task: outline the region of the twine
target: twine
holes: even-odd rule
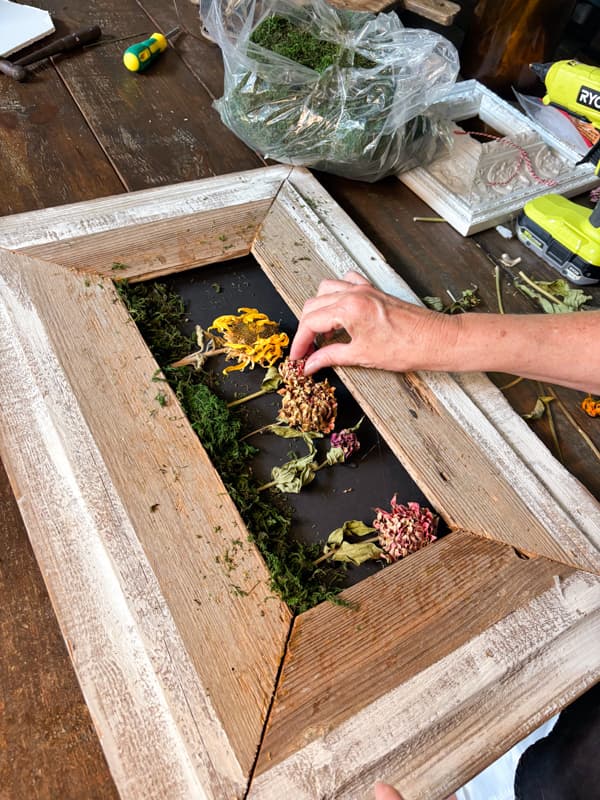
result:
[[[513,173],[507,180],[501,182],[485,181],[488,186],[505,186],[512,182],[518,174],[523,163],[535,182],[551,187],[558,185],[556,180],[550,179],[545,179],[538,175],[534,168],[529,155],[525,149],[507,137],[500,136],[478,132],[469,131],[455,130],[455,135],[472,135],[499,141],[500,140],[504,141],[519,151],[520,156]]]

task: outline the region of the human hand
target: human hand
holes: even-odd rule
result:
[[[342,280],[325,280],[320,285],[317,295],[305,303],[298,329],[291,346],[290,359],[295,360],[308,355],[304,371],[307,376],[325,367],[336,365],[357,365],[397,371],[407,371],[421,369],[443,369],[441,356],[446,346],[456,335],[457,320],[406,302],[378,290],[356,272],[348,272]],[[350,335],[351,341],[347,343],[335,342],[328,344],[326,340],[342,329]],[[314,339],[319,333],[325,338],[325,344],[316,351],[313,346]]]
[[[403,800],[400,794],[391,786],[387,784],[380,782],[375,783],[375,800]]]

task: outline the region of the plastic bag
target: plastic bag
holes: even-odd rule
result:
[[[214,104],[226,125],[249,146],[266,157],[294,165],[302,165],[356,179],[373,181],[433,160],[450,146],[451,123],[427,114],[427,107],[440,99],[452,87],[458,72],[458,56],[453,44],[431,31],[404,28],[395,13],[377,15],[335,9],[322,0],[202,0],[200,11],[205,30],[222,50],[225,72],[224,96]],[[252,42],[251,35],[266,18],[281,17],[324,42],[323,48],[331,49],[329,43],[337,45],[334,63],[320,72]]]

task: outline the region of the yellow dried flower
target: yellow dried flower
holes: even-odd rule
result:
[[[252,369],[256,363],[263,367],[269,367],[282,357],[284,348],[288,345],[289,341],[287,334],[280,332],[278,325],[256,309],[243,307],[238,309],[238,315],[223,315],[214,320],[208,331],[217,330],[219,343],[225,350],[227,360],[237,359],[238,363],[233,366],[226,367],[224,373],[245,369],[248,365]]]

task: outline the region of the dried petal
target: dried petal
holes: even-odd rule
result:
[[[406,505],[398,504],[395,494],[391,501],[391,511],[377,508],[377,515],[372,524],[378,532],[378,541],[383,550],[382,557],[389,563],[393,563],[406,556],[421,549],[431,542],[435,542],[438,518],[428,508],[420,506],[417,502],[410,502]]]
[[[256,363],[264,367],[270,367],[282,357],[284,348],[288,345],[289,340],[287,334],[279,332],[278,325],[256,309],[246,308],[238,308],[239,315],[223,315],[214,320],[209,329],[217,331],[222,345],[227,351],[226,360],[237,359],[238,365],[228,367],[223,371],[227,373],[236,370],[242,370],[249,365],[252,369]]]

